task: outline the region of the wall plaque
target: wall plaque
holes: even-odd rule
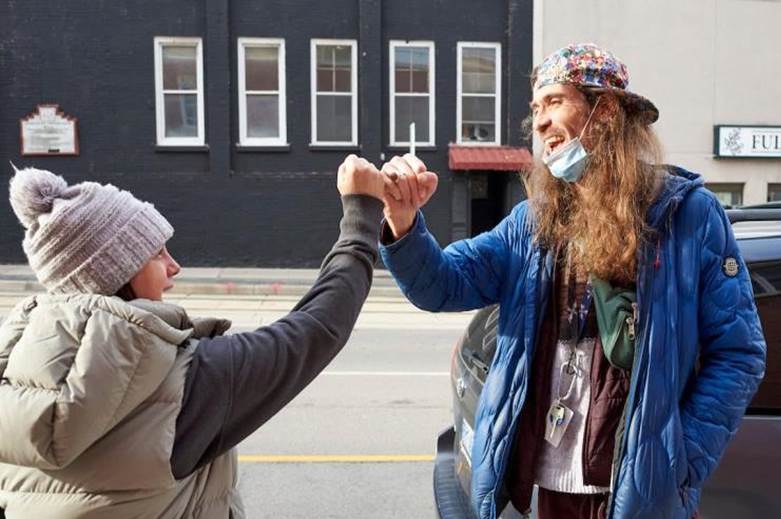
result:
[[[77,125],[77,118],[65,114],[59,110],[57,104],[42,104],[36,106],[36,111],[21,119],[20,124],[21,152],[22,156],[73,156],[79,154],[79,149]]]
[[[719,157],[756,158],[781,158],[781,126],[738,126],[716,125],[714,129],[714,156]]]

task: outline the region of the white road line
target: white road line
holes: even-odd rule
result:
[[[321,375],[342,376],[413,376],[436,377],[446,377],[450,375],[448,372],[422,372],[415,371],[411,372],[407,371],[324,371]]]
[[[430,454],[424,454],[420,455],[238,455],[239,462],[248,463],[370,463],[429,462],[434,461],[434,456]]]

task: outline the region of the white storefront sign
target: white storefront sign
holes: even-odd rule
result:
[[[21,152],[22,156],[37,155],[78,155],[79,151],[77,131],[77,119],[58,110],[58,105],[54,104],[48,105],[37,105],[36,111],[20,120],[21,146]]]
[[[781,158],[781,126],[728,126],[716,125],[714,129],[715,144],[714,153],[716,157],[761,158]]]

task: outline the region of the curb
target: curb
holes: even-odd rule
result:
[[[166,294],[170,296],[227,296],[231,295],[244,296],[303,296],[312,286],[314,279],[309,283],[304,280],[296,280],[292,282],[261,280],[254,281],[242,280],[213,280],[181,279],[176,281],[175,287]],[[13,293],[38,293],[46,291],[36,280],[15,278],[0,278],[0,292]],[[405,298],[396,284],[379,283],[374,282],[370,290],[369,297]]]

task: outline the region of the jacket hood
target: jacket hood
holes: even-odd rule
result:
[[[664,225],[673,215],[684,198],[693,190],[704,185],[701,176],[679,167],[675,166],[667,166],[667,174],[664,175],[663,184],[659,193],[656,199],[651,205],[647,214],[647,222],[649,226],[656,230],[661,230]]]
[[[192,326],[183,309],[163,303],[128,304],[118,298],[90,295],[43,296],[30,298],[17,305],[0,328],[0,462],[43,469],[58,469],[66,466],[128,416],[158,388],[173,366],[179,348],[193,333]]]

